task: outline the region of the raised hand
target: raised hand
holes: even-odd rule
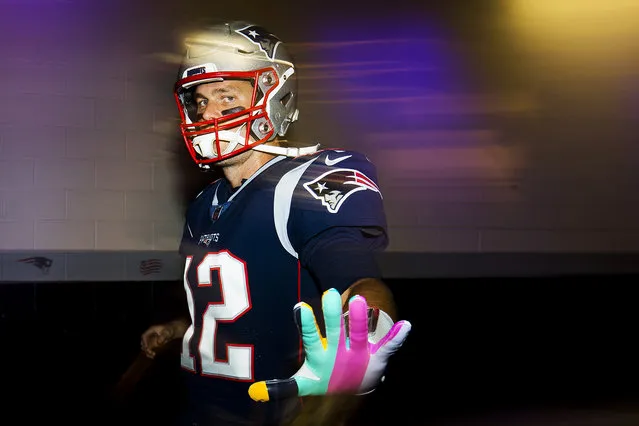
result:
[[[253,400],[265,402],[274,399],[314,395],[337,394],[363,394],[374,390],[382,378],[389,359],[402,345],[411,329],[411,324],[407,321],[399,321],[393,324],[389,317],[385,314],[387,332],[377,341],[368,338],[370,334],[379,334],[379,328],[384,326],[383,317],[378,321],[375,329],[369,330],[369,310],[365,298],[357,295],[350,299],[348,315],[342,315],[342,307],[341,296],[337,290],[331,288],[322,296],[322,304],[326,333],[326,337],[322,336],[313,311],[309,305],[302,302],[295,305],[294,310],[302,338],[305,355],[305,361],[299,370],[289,379],[274,379],[253,383],[249,389],[249,395]]]

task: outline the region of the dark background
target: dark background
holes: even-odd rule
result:
[[[390,410],[399,403],[405,424],[439,424],[461,418],[479,419],[517,410],[580,409],[598,407],[632,406],[639,401],[636,338],[637,313],[633,285],[638,280],[636,275],[563,276],[427,279],[387,279],[397,298],[401,317],[413,322],[413,331],[402,349],[392,359],[385,383],[370,398],[355,420],[359,424],[384,424],[399,417]],[[126,393],[114,394],[116,383],[138,355],[140,335],[152,323],[171,319],[182,307],[182,285],[178,282],[125,282],[101,283],[81,282],[73,283],[35,283],[5,284],[0,286],[0,340],[3,344],[0,375],[4,394],[0,424],[50,424],[61,420],[66,424],[168,424],[182,395],[177,375],[179,371],[179,345],[175,345],[155,360],[140,381]],[[20,422],[8,420],[18,414]]]

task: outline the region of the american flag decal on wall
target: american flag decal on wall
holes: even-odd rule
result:
[[[163,264],[162,260],[158,259],[147,259],[140,262],[139,270],[142,275],[146,275],[158,273],[162,270]]]

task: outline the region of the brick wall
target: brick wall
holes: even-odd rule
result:
[[[294,134],[304,140],[363,150],[378,164],[391,233],[390,252],[578,252],[582,251],[627,252],[639,250],[637,147],[636,115],[639,95],[637,62],[628,60],[637,52],[633,28],[611,33],[597,45],[597,25],[590,25],[592,53],[571,47],[582,33],[559,33],[556,38],[530,36],[540,25],[503,24],[504,14],[468,20],[453,13],[430,14],[407,2],[385,17],[371,8],[351,25],[386,29],[361,35],[370,48],[323,42],[327,27],[341,31],[356,11],[347,9],[340,16],[321,14],[309,21],[314,5],[280,4],[287,14],[261,18],[246,2],[229,7],[228,14],[267,23],[289,42],[300,63],[301,117]],[[0,109],[0,250],[121,251],[172,251],[178,246],[185,200],[204,179],[187,161],[175,127],[176,110],[170,95],[176,67],[157,60],[156,52],[174,53],[173,37],[181,21],[196,6],[206,15],[212,7],[192,1],[179,8],[171,2],[154,2],[152,11],[143,0],[96,6],[77,0],[44,3],[3,1],[0,34],[5,41],[0,46],[0,89],[4,96]],[[365,70],[382,71],[367,89],[356,82],[370,74]],[[411,25],[418,28],[410,41],[396,30]],[[398,52],[413,48],[405,57],[417,59],[402,63]],[[357,40],[357,30],[343,36]]]

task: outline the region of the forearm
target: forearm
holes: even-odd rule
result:
[[[345,311],[348,307],[348,300],[355,295],[359,295],[365,298],[369,306],[378,308],[388,314],[393,321],[397,321],[397,310],[391,290],[381,280],[370,278],[365,278],[357,281],[349,287],[346,291],[342,293],[342,301]]]

